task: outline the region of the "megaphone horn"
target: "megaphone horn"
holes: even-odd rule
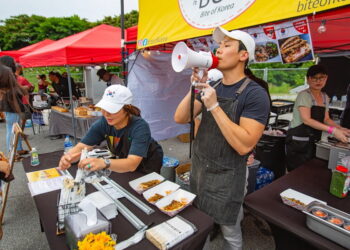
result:
[[[187,47],[187,45],[183,42],[178,42],[174,48],[172,55],[172,66],[175,72],[180,72],[184,70],[185,69],[195,67],[211,69],[216,68],[218,64],[218,58],[211,53],[209,52],[196,52]]]

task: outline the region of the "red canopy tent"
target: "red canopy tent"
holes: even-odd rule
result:
[[[55,42],[54,40],[46,39],[45,40],[29,45],[18,50],[4,51],[0,51],[0,56],[8,55],[14,58],[16,62],[19,62],[19,57],[24,55],[37,49],[41,48],[54,42]]]
[[[344,51],[350,51],[350,24],[349,26],[350,18],[350,6],[342,8],[336,9],[312,16],[308,17],[310,25],[310,29],[315,53],[326,53]],[[318,28],[322,23],[323,21],[326,28],[326,32],[321,33],[318,32]]]
[[[121,32],[119,28],[103,24],[93,28],[67,37],[59,40],[54,43],[20,57],[20,62],[23,66],[28,67],[52,66],[69,65],[80,65],[96,63],[113,62],[121,62]]]

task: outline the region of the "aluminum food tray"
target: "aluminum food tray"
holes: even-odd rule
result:
[[[350,215],[344,212],[334,208],[318,202],[312,202],[305,208],[306,209],[302,212],[306,214],[306,223],[309,228],[313,231],[331,240],[348,249],[350,249],[350,231],[348,231],[342,227],[333,224],[324,219],[318,217],[312,214],[311,211],[316,208],[324,210],[328,212],[328,216],[331,215],[335,215],[340,218],[342,218],[346,223],[346,221],[350,222]]]
[[[292,101],[280,99],[274,99],[276,100],[272,100],[271,112],[273,112],[277,114],[278,115],[289,113],[293,112],[294,102]],[[274,102],[279,102],[284,104],[281,105],[274,105]]]

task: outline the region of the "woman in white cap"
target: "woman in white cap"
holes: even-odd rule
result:
[[[118,156],[118,159],[87,158],[79,163],[78,167],[93,171],[108,168],[113,171],[121,173],[126,172],[132,172],[136,170],[146,173],[155,172],[159,172],[162,165],[163,153],[161,146],[152,138],[148,123],[140,117],[140,110],[136,107],[132,105],[132,94],[129,89],[121,85],[112,85],[105,90],[102,100],[95,105],[101,108],[103,117],[94,123],[85,136],[78,144],[61,157],[59,164],[60,169],[66,169],[70,167],[72,162],[79,160],[82,149],[86,148],[90,150],[95,146],[106,140],[109,149],[113,155]]]

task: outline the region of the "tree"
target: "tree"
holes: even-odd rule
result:
[[[20,16],[15,16],[0,22],[5,25],[0,26],[0,48],[3,50],[15,50],[40,41],[47,39],[57,40],[76,33],[83,31],[92,27],[92,23],[75,15],[70,17],[57,18],[55,17],[48,18],[35,15],[30,16],[26,15],[18,15]]]
[[[134,10],[129,13],[125,14],[124,15],[124,27],[127,28],[134,26],[138,24],[138,11]],[[120,27],[121,26],[120,19],[121,21],[120,16],[115,16],[113,17],[109,16],[105,16],[103,20],[99,21],[96,22],[95,25],[106,24],[111,25],[116,27]]]
[[[0,26],[0,48],[3,50],[12,50],[19,49],[41,40],[38,40],[38,34],[36,30],[36,27],[45,20],[45,17],[38,16],[34,15],[30,16],[26,15],[21,15],[17,16],[14,16],[10,18],[0,22],[4,24],[3,26]]]
[[[85,19],[81,19],[79,16],[75,15],[74,16],[68,17],[59,18],[55,17],[46,18],[46,20],[39,25],[36,29],[38,36],[39,41],[43,40],[47,38],[49,39],[56,40],[75,34],[88,29],[92,27],[92,24]]]

